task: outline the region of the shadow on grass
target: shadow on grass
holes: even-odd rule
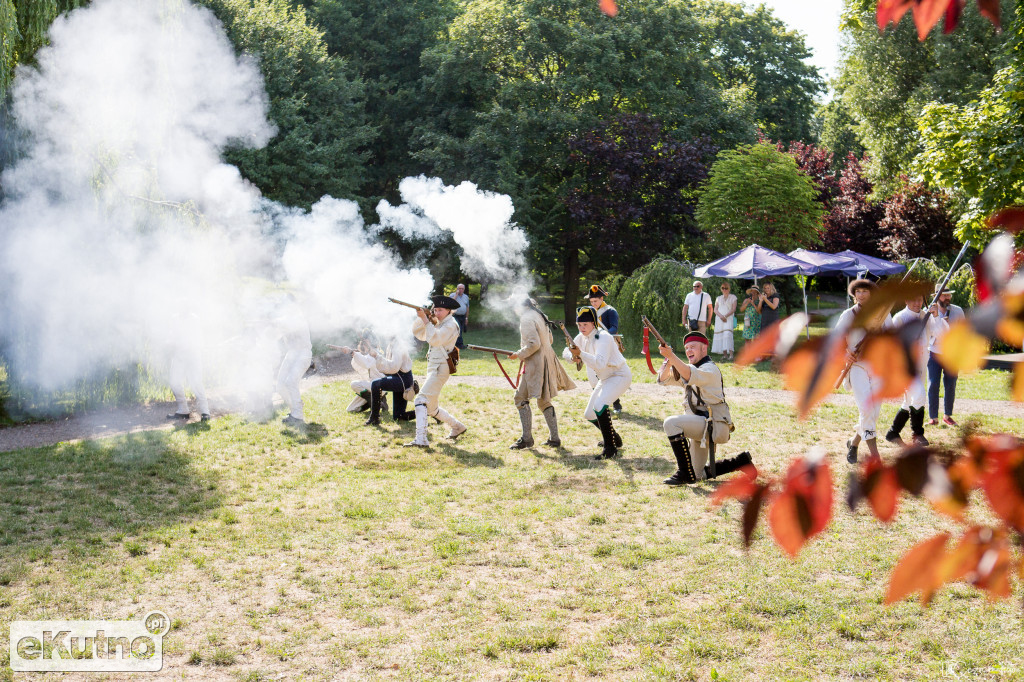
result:
[[[461,464],[468,466],[494,468],[504,467],[506,465],[503,459],[493,456],[491,453],[483,451],[472,452],[458,447],[457,442],[453,443],[446,440],[438,443],[437,446],[441,453],[452,456]]]
[[[631,414],[624,411],[618,415],[617,419],[624,422],[628,422],[639,426],[657,431],[662,431],[664,422],[663,418],[647,417]]]
[[[315,444],[323,442],[329,434],[328,429],[322,424],[310,422],[303,427],[298,427],[286,426],[281,430],[281,434],[292,439],[299,444]]]
[[[119,543],[125,537],[201,518],[222,503],[215,476],[196,470],[188,456],[168,444],[169,431],[151,431],[100,442],[86,441],[0,454],[0,574],[0,586],[13,584],[28,574],[27,562],[46,559],[54,550],[65,549],[68,561],[85,560],[99,552],[124,552]]]

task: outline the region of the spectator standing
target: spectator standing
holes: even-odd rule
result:
[[[958,426],[952,416],[958,375],[951,373],[941,365],[938,358],[941,341],[952,323],[965,317],[963,309],[951,303],[953,290],[943,289],[938,295],[936,304],[929,311],[941,321],[930,341],[927,369],[928,373],[928,387],[929,425],[938,425],[938,415],[939,383],[941,377],[944,394],[944,411],[943,424],[950,426]]]
[[[708,326],[712,317],[712,300],[710,295],[703,291],[702,281],[696,280],[693,284],[693,291],[685,297],[682,313],[682,324],[689,329],[706,335]]]
[[[766,329],[779,320],[779,314],[780,298],[772,282],[767,281],[762,284],[763,291],[760,295],[761,303],[760,311],[761,317],[760,325],[761,329]]]
[[[465,345],[463,337],[467,327],[468,317],[468,311],[470,300],[464,284],[459,283],[452,297],[461,306],[452,314],[457,322],[460,330],[456,345],[460,349],[464,349]]]
[[[759,334],[761,329],[761,314],[762,304],[761,293],[757,285],[753,285],[746,290],[747,296],[741,304],[739,310],[744,313],[742,337],[747,341],[751,340]]]
[[[731,285],[725,281],[721,286],[721,294],[715,302],[714,336],[713,340],[712,353],[721,353],[726,360],[732,359],[734,354],[734,344],[733,333],[735,326],[735,314],[737,306],[736,296],[731,293]]]

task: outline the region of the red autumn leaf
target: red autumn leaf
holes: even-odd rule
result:
[[[1019,531],[1024,530],[1024,446],[1018,440],[1017,447],[986,452],[981,480],[981,485],[994,512],[1009,525]],[[996,447],[1006,442],[994,438]]]
[[[959,19],[963,9],[965,0],[954,0],[947,5],[945,12],[944,33],[948,34],[954,31],[958,25]]]
[[[745,547],[749,548],[752,542],[752,535],[760,516],[761,509],[766,499],[769,489],[769,485],[761,485],[754,493],[744,504],[742,520],[742,530]]]
[[[945,472],[949,481],[949,491],[944,495],[931,499],[933,506],[937,511],[957,520],[963,520],[963,511],[967,508],[969,493],[978,486],[979,472],[976,464],[973,458],[960,456],[956,459]]]
[[[892,280],[884,283],[874,290],[868,300],[861,308],[855,317],[851,328],[862,328],[872,330],[880,329],[882,324],[891,311],[893,307],[917,296],[927,296],[933,292],[934,284],[918,279]]]
[[[914,0],[878,0],[876,14],[876,18],[879,30],[884,30],[890,22],[898,23],[902,17],[914,4]]]
[[[935,591],[941,584],[938,574],[938,569],[946,554],[945,547],[949,537],[949,533],[942,533],[916,545],[904,555],[891,574],[889,586],[884,603],[891,604],[915,592],[921,592],[921,604],[929,603]]]
[[[869,457],[863,465],[863,479],[862,486],[863,492],[875,516],[881,521],[886,523],[890,522],[896,513],[900,489],[895,471],[884,464],[879,457]]]
[[[710,502],[712,506],[717,506],[729,499],[736,499],[742,502],[751,498],[757,491],[760,486],[756,483],[758,473],[754,465],[745,465],[738,470],[737,475],[732,477],[715,491]]]
[[[1003,209],[994,214],[987,219],[987,227],[994,229],[1000,229],[1015,235],[1024,229],[1024,206],[1016,206]],[[998,2],[994,2],[997,15],[999,6]],[[980,7],[982,0],[979,0]]]
[[[618,11],[617,5],[614,0],[600,0],[600,8],[602,12],[611,17],[617,16]]]
[[[782,491],[775,498],[769,511],[769,523],[776,542],[791,556],[795,556],[807,541],[826,527],[831,517],[832,507],[832,479],[827,461],[822,452],[820,456],[810,456],[797,459],[791,462]]]
[[[977,0],[977,5],[980,13],[991,21],[998,29],[1001,28],[1000,12],[1001,12],[999,0]]]
[[[913,7],[913,11],[914,21],[916,25],[919,39],[923,41],[937,22],[946,12],[947,5],[958,0],[917,0]]]
[[[830,334],[826,336],[816,337],[794,350],[781,364],[780,371],[785,377],[786,388],[798,393],[796,407],[799,419],[804,419],[819,402],[832,392],[845,364],[845,336]]]
[[[752,364],[760,358],[774,352],[779,336],[781,325],[772,325],[766,330],[759,334],[753,339],[746,342],[737,356],[734,364],[738,367],[744,367]]]
[[[943,582],[964,579],[979,588],[988,592],[991,599],[1006,597],[1010,594],[1009,574],[1012,569],[1012,561],[1007,543],[1005,532],[981,526],[973,526],[966,531],[958,543],[943,561],[938,577]]]

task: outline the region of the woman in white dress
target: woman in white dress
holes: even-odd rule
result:
[[[734,355],[734,341],[733,334],[735,327],[735,313],[737,305],[737,297],[731,293],[731,288],[729,282],[724,282],[721,287],[722,294],[717,298],[714,308],[715,317],[714,321],[715,325],[712,349],[711,353],[722,354],[724,359],[731,360]]]

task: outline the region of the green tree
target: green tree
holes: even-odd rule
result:
[[[517,218],[531,236],[534,262],[562,270],[567,311],[578,298],[581,265],[601,260],[600,251],[567,236],[575,226],[560,199],[573,180],[566,167],[570,135],[590,129],[620,113],[648,113],[657,117],[681,140],[709,133],[717,144],[731,144],[754,137],[745,97],[724,93],[705,65],[700,49],[700,25],[680,0],[633,0],[620,3],[620,12],[614,20],[602,14],[593,0],[474,0],[450,27],[449,39],[424,54],[424,65],[433,74],[428,80],[431,96],[423,105],[431,115],[419,129],[417,157],[430,164],[432,172],[454,183],[468,178],[486,188],[510,194],[516,204]]]
[[[699,199],[695,218],[699,226],[721,253],[727,253],[755,243],[781,251],[813,246],[819,242],[824,208],[817,199],[818,191],[812,179],[800,171],[793,157],[778,150],[773,144],[758,143],[720,152],[711,169],[707,183]]]
[[[286,0],[199,0],[199,4],[209,7],[223,23],[230,39],[237,49],[256,55],[263,73],[270,102],[270,117],[278,129],[277,135],[262,149],[231,149],[225,156],[269,198],[292,205],[308,207],[324,195],[358,199],[364,179],[365,146],[372,141],[376,131],[365,120],[362,83],[352,75],[344,61],[329,55],[320,30],[310,26],[303,8],[295,8]]]
[[[47,32],[54,19],[62,13],[88,4],[88,0],[0,0],[0,101],[5,97],[13,79],[15,67],[19,64],[32,62],[38,49],[46,43]]]
[[[834,98],[818,108],[814,122],[816,130],[816,135],[821,145],[831,151],[834,159],[845,159],[851,154],[859,159],[867,151],[858,138],[855,129],[856,120],[852,117],[849,109],[841,98]]]
[[[413,158],[410,153],[410,141],[414,128],[429,112],[423,108],[425,69],[421,63],[421,53],[437,44],[446,33],[447,26],[458,14],[457,3],[453,0],[302,0],[312,21],[324,30],[324,40],[331,55],[343,58],[365,84],[366,117],[378,128],[379,134],[365,147],[368,153],[363,190],[372,208],[382,197],[394,202],[398,199],[397,184],[404,177],[421,174],[428,170],[426,164]]]
[[[920,120],[919,129],[924,149],[918,158],[917,169],[929,184],[945,189],[955,197],[958,218],[956,234],[961,242],[969,238],[976,246],[985,243],[995,234],[985,228],[985,219],[999,209],[1024,202],[1024,68],[1017,60],[1024,49],[1024,7],[1017,7],[1008,53],[1018,57],[996,74],[990,86],[984,89],[977,100],[963,106],[935,104],[926,107]]]
[[[917,123],[923,109],[931,103],[963,105],[977,96],[1001,65],[1006,33],[999,33],[972,7],[966,8],[955,33],[942,34],[941,21],[925,41],[920,41],[913,21],[905,20],[879,33],[873,8],[858,12],[859,0],[846,0],[848,21],[844,30],[844,46],[839,76],[835,84],[836,94],[855,121],[853,128],[872,160],[868,172],[878,191],[885,196],[898,188],[900,173],[909,173],[914,158],[922,149]],[[1002,0],[1003,14],[1012,13],[1013,0]]]
[[[702,24],[704,44],[703,50],[716,77],[730,87],[744,85],[751,89],[755,121],[768,137],[788,142],[796,140],[809,141],[813,136],[811,125],[815,96],[824,91],[823,82],[817,68],[805,62],[811,55],[801,34],[789,29],[764,4],[750,10],[739,4],[717,0],[698,0],[693,7]]]

